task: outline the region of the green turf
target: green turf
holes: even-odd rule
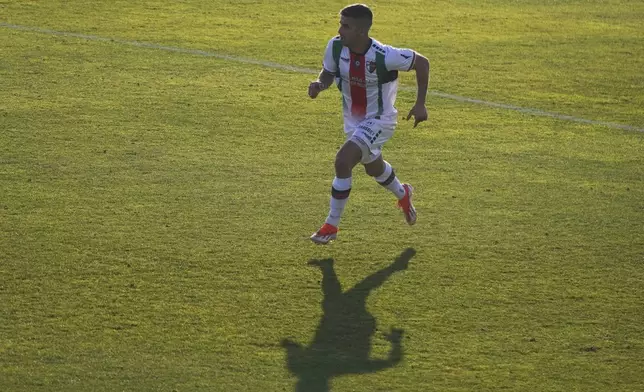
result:
[[[314,102],[305,97],[311,75],[184,53],[0,27],[0,391],[294,391],[298,382],[307,391],[635,391],[644,389],[644,296],[644,134],[526,114],[429,96],[430,121],[414,129],[403,120],[384,152],[402,180],[414,184],[419,222],[407,228],[391,196],[358,170],[338,241],[329,247],[314,247],[307,239],[327,214],[333,157],[342,140],[339,93],[330,90]],[[374,36],[384,42],[415,48],[432,60],[432,90],[644,128],[642,1],[484,1],[420,2],[375,2]],[[213,52],[316,69],[327,39],[335,33],[340,2],[201,1],[165,2],[1,1],[0,22],[17,25]],[[403,329],[401,361],[374,372],[367,360],[386,359],[393,344],[384,337],[392,328]],[[323,290],[329,291],[334,271],[345,292],[363,282],[370,290],[360,300],[347,295],[322,308]],[[386,270],[409,247],[416,252],[405,271]],[[406,114],[414,94],[401,92],[397,106]],[[333,268],[307,265],[309,260],[334,258]],[[284,341],[304,351],[289,358]],[[402,83],[413,87],[413,74],[406,74]],[[377,331],[370,330],[370,315],[377,321]]]

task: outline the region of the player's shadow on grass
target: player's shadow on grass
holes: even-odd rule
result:
[[[407,269],[409,261],[417,252],[409,247],[391,264],[367,277],[344,293],[333,266],[334,259],[312,260],[309,264],[319,267],[322,273],[323,313],[313,341],[307,348],[288,339],[282,340],[282,346],[287,350],[287,366],[290,372],[297,376],[296,392],[329,392],[331,378],[343,375],[372,373],[395,366],[402,358],[403,352],[401,344],[403,329],[393,329],[384,336],[392,343],[388,357],[384,359],[370,359],[371,339],[376,331],[376,319],[366,310],[366,300],[372,290],[382,285],[393,273]]]

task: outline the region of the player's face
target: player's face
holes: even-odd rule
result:
[[[341,16],[340,21],[340,25],[338,33],[344,46],[351,46],[358,41],[358,38],[363,34],[363,30],[355,19],[350,17]]]

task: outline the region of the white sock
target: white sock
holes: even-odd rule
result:
[[[338,227],[342,213],[348,200],[349,194],[351,190],[352,177],[346,178],[339,178],[335,177],[333,181],[331,194],[329,215],[326,219],[326,223],[330,224],[336,227]]]
[[[385,167],[383,174],[374,178],[378,183],[390,191],[395,195],[398,200],[402,199],[405,195],[405,190],[396,175],[391,165],[386,161],[384,161]]]

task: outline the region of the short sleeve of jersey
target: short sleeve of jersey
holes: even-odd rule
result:
[[[324,53],[323,62],[323,66],[324,70],[334,74],[337,72],[337,66],[335,61],[333,57],[333,42],[336,40],[333,37],[328,43],[326,49]]]
[[[414,64],[416,55],[414,51],[410,49],[405,49],[388,46],[386,48],[385,61],[385,65],[388,71],[409,71]]]

